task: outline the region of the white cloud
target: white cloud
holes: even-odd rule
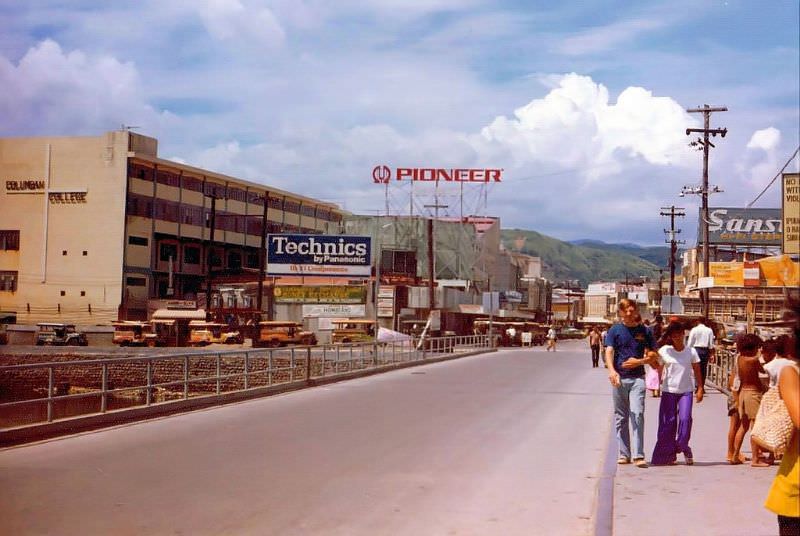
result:
[[[503,146],[512,156],[517,167],[534,162],[553,168],[584,170],[577,172],[592,180],[618,172],[626,160],[640,159],[654,165],[688,165],[691,161],[691,153],[686,150],[685,128],[694,122],[678,103],[668,97],[654,97],[651,92],[639,87],[630,87],[621,92],[615,104],[611,103],[607,88],[588,77],[571,73],[549,81],[557,80],[557,85],[545,97],[534,100],[514,112],[515,118],[500,116],[480,132],[487,143]]]
[[[620,44],[633,40],[642,34],[664,26],[664,20],[644,19],[633,19],[616,22],[605,26],[592,28],[566,38],[559,39],[553,47],[555,51],[570,56],[604,52]]]
[[[773,151],[779,146],[781,138],[781,134],[779,130],[773,127],[768,127],[768,128],[755,131],[747,144],[747,149],[759,149],[769,153],[769,152]]]
[[[56,134],[65,133],[74,134],[110,130],[123,124],[132,125],[150,124],[155,127],[169,120],[169,116],[159,114],[144,102],[138,71],[132,63],[123,63],[110,56],[91,57],[79,50],[64,52],[55,41],[46,40],[28,50],[16,66],[0,55],[0,114],[3,118],[0,129],[4,134],[19,135],[31,132]]]
[[[263,7],[248,7],[238,0],[207,0],[200,10],[201,17],[210,34],[215,38],[224,42],[230,42],[271,48],[282,44],[286,36],[283,28],[271,10]]]

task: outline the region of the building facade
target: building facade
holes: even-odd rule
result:
[[[221,273],[251,271],[256,279],[260,263],[262,233],[276,232],[320,233],[342,218],[342,211],[334,204],[159,158],[156,139],[125,131],[114,131],[95,137],[0,138],[0,306],[0,311],[16,313],[18,323],[58,321],[86,324],[104,323],[117,319],[145,319],[152,300],[195,300],[205,289],[209,267]]]

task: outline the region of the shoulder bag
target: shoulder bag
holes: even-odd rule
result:
[[[751,434],[753,441],[763,448],[777,454],[785,452],[795,430],[785,403],[781,398],[778,385],[772,387],[763,395]],[[790,365],[799,373],[797,365]]]

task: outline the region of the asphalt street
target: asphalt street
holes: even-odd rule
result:
[[[8,534],[124,534],[515,535],[578,535],[594,533],[597,490],[608,443],[610,420],[610,396],[604,368],[591,369],[588,349],[583,341],[561,344],[557,353],[547,353],[541,348],[508,350],[386,373],[266,398],[0,451],[0,518]]]

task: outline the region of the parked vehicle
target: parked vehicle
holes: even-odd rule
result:
[[[189,342],[189,346],[205,346],[213,343],[232,344],[241,344],[243,341],[243,336],[240,331],[230,329],[226,324],[194,320],[189,322],[189,327],[190,331]]]
[[[557,333],[557,337],[559,340],[566,339],[584,339],[587,335],[583,330],[571,327],[566,327],[560,329]]]
[[[316,336],[313,332],[304,330],[302,324],[291,321],[261,321],[259,324],[259,330],[256,338],[253,339],[253,347],[280,347],[290,345],[304,345],[308,346],[317,344]]]
[[[120,321],[111,323],[115,329],[112,342],[121,346],[142,346],[153,347],[166,345],[166,339],[155,332],[151,323],[136,321]]]
[[[347,343],[373,342],[375,335],[375,321],[364,319],[343,319],[331,321],[334,327],[332,335],[332,341],[334,344]]]
[[[88,340],[85,334],[77,331],[74,324],[54,323],[39,323],[35,343],[37,346],[50,345],[88,346]]]

